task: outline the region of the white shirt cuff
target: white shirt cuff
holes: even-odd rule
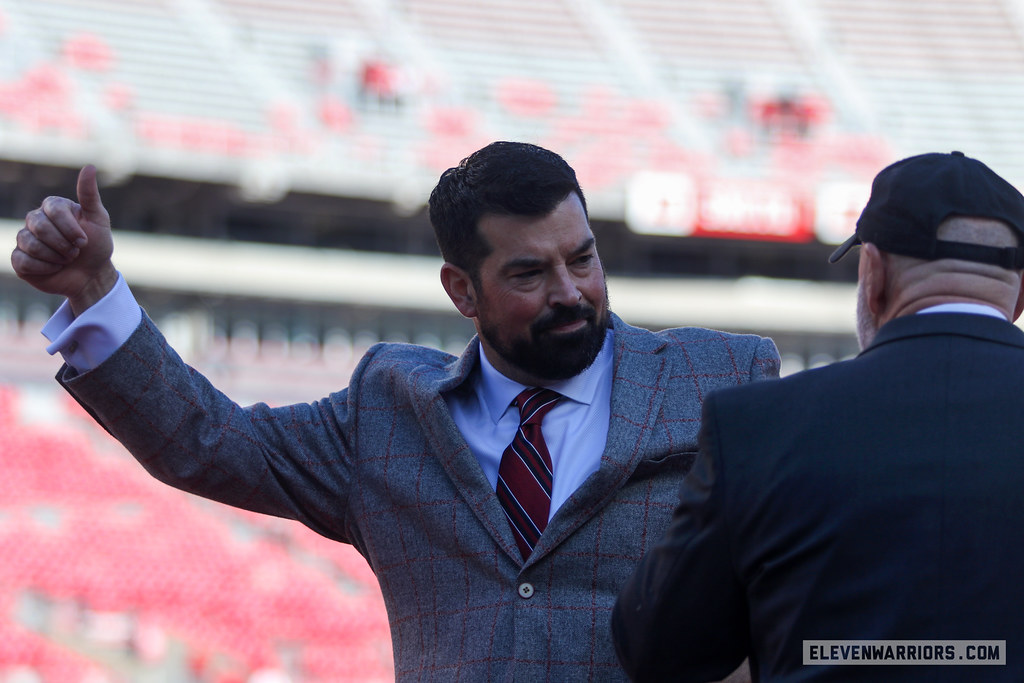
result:
[[[142,310],[121,274],[110,292],[76,318],[66,300],[42,328],[42,333],[51,343],[46,349],[49,354],[53,355],[59,352],[66,363],[80,373],[92,370],[108,358],[131,336],[142,320]]]

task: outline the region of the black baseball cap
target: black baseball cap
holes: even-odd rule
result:
[[[931,153],[914,156],[895,162],[878,173],[872,184],[870,197],[857,222],[855,234],[838,248],[828,259],[834,264],[854,246],[869,242],[886,252],[928,260],[951,258],[991,264],[1014,270],[1024,269],[1024,195],[982,162],[955,151],[949,154]],[[937,238],[938,225],[951,216],[990,218],[1004,222],[1017,234],[1020,246],[1003,248],[943,240]]]

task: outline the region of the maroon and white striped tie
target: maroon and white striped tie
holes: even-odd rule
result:
[[[543,388],[529,388],[520,393],[514,401],[520,412],[520,426],[511,444],[505,449],[499,467],[497,489],[497,495],[506,512],[518,546],[524,559],[528,557],[546,526],[549,517],[552,480],[552,467],[551,458],[541,431],[541,420],[563,397],[556,392]]]

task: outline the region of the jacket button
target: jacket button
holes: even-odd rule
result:
[[[518,588],[518,592],[521,598],[526,599],[530,599],[534,594],[534,588],[531,583],[525,582],[520,584]]]

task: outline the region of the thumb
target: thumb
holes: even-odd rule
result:
[[[95,165],[89,164],[81,169],[77,182],[77,197],[83,213],[86,217],[92,220],[101,219],[106,213],[101,200],[97,180],[97,170]]]

